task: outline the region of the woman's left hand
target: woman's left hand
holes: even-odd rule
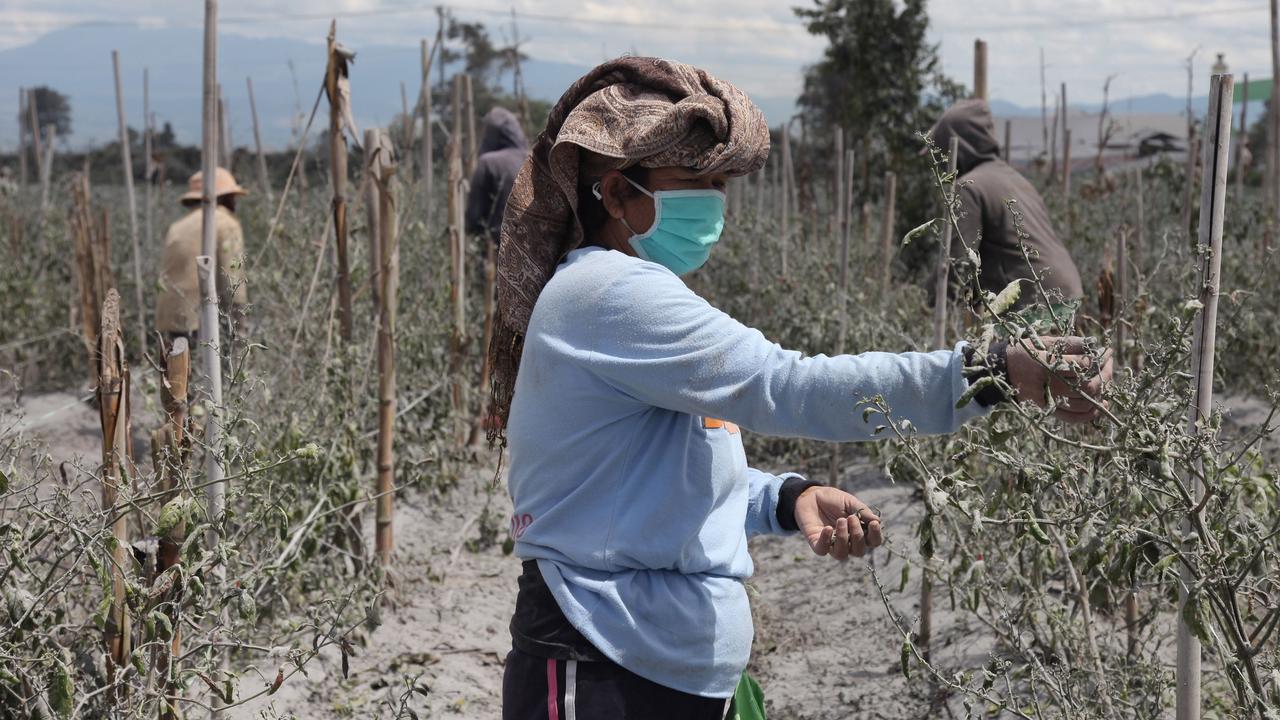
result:
[[[805,490],[796,500],[795,517],[797,525],[816,554],[822,556],[829,555],[842,561],[850,556],[861,557],[870,549],[881,545],[883,541],[880,518],[864,503],[855,496],[834,487],[816,486]]]

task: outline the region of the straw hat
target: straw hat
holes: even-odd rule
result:
[[[249,192],[238,185],[233,175],[226,169],[218,167],[215,174],[215,186],[216,196],[220,197],[226,195],[245,195]],[[198,172],[190,177],[188,185],[188,192],[181,196],[180,201],[185,202],[199,200],[203,198],[203,177],[202,172]]]

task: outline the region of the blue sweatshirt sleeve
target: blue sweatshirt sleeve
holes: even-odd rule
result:
[[[637,260],[599,284],[588,299],[597,308],[585,325],[570,330],[562,340],[577,346],[571,351],[594,375],[641,403],[685,413],[725,419],[753,431],[773,435],[842,442],[874,439],[885,418],[876,414],[864,420],[863,410],[881,396],[897,423],[907,419],[921,434],[953,433],[964,422],[986,412],[976,401],[959,410],[954,406],[969,385],[962,374],[964,362],[961,344],[949,351],[900,353],[870,352],[855,356],[806,356],[779,346],[707,303],[671,272],[656,264]]]
[[[749,485],[748,506],[745,528],[748,537],[764,534],[790,534],[795,531],[788,530],[782,526],[777,515],[780,491],[785,480],[790,477],[800,477],[790,473],[777,476],[749,467],[746,472]]]

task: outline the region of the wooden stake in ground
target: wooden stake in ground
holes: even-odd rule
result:
[[[1042,130],[1043,154],[1048,155],[1050,151],[1048,116],[1047,95],[1045,76],[1045,71],[1044,52],[1042,46],[1040,49],[1040,78],[1042,102]]]
[[[452,88],[453,130],[448,150],[448,232],[451,262],[451,298],[453,313],[453,330],[451,340],[451,373],[453,377],[452,405],[457,421],[456,433],[460,443],[466,443],[464,420],[468,404],[468,388],[464,374],[467,331],[466,324],[466,251],[464,222],[465,208],[465,179],[463,169],[462,99],[463,95],[463,75],[455,75]]]
[[[980,39],[976,39],[974,45],[974,97],[983,100],[989,100],[988,87],[987,62],[987,43]]]
[[[56,134],[56,125],[50,124],[45,126],[44,131],[45,136],[44,143],[44,150],[45,154],[41,164],[41,197],[40,206],[42,214],[48,205]]]
[[[144,300],[144,286],[142,276],[134,183],[134,176],[126,121],[120,72],[118,51],[113,50],[112,55],[120,142],[126,191],[127,195],[133,259],[136,310],[139,324],[139,341],[142,354],[147,353],[147,315]]]
[[[483,318],[482,365],[477,394],[481,399],[479,408],[473,424],[469,446],[479,448],[483,445],[485,437],[484,424],[489,415],[489,409],[484,399],[487,395],[486,390],[489,386],[491,369],[489,358],[489,347],[492,341],[495,319],[497,247],[496,240],[486,232],[485,237],[486,254],[484,271],[485,279],[483,306]]]
[[[375,318],[381,310],[379,274],[382,268],[380,248],[381,238],[379,227],[380,200],[374,165],[379,147],[381,133],[377,128],[365,129],[364,137],[365,157],[365,181],[362,183],[366,189],[364,198],[367,234],[369,269],[370,278],[369,283],[373,296],[373,303]]]
[[[1052,122],[1051,141],[1049,147],[1049,171],[1045,182],[1049,184],[1056,182],[1057,176],[1058,129],[1061,105],[1061,96],[1055,96],[1055,105]]]
[[[780,219],[781,230],[780,234],[781,250],[781,272],[783,277],[788,277],[788,253],[790,242],[790,222],[791,178],[789,171],[791,159],[791,149],[789,137],[789,124],[782,124],[781,129],[781,142],[782,146],[780,168],[782,180],[781,194]]]
[[[844,149],[843,127],[837,131],[837,167],[839,174],[837,178],[837,215],[839,222],[837,234],[839,241],[838,262],[837,309],[837,334],[835,355],[843,355],[847,350],[848,304],[848,272],[851,189],[853,176],[853,153]],[[833,443],[831,447],[831,462],[829,484],[834,487],[838,485],[841,468],[841,447],[839,443]]]
[[[216,548],[220,541],[220,526],[223,520],[225,487],[222,454],[223,445],[221,424],[222,402],[222,372],[220,352],[220,333],[215,269],[216,247],[216,184],[218,124],[217,81],[216,71],[217,53],[217,0],[205,0],[203,67],[202,171],[204,180],[201,202],[202,214],[202,255],[196,259],[199,288],[202,300],[200,316],[200,336],[203,369],[207,379],[206,397],[209,405],[204,428],[206,499],[206,513],[210,523],[205,542],[209,548]]]
[[[1136,212],[1137,211],[1134,254],[1134,265],[1141,271],[1145,250],[1145,235],[1146,227],[1144,197],[1144,177],[1143,168],[1140,164],[1135,173]]]
[[[896,210],[896,174],[889,170],[885,175],[885,189],[884,212],[881,229],[882,233],[881,246],[881,283],[887,297],[892,284],[892,270],[894,254],[894,237]]]
[[[188,388],[190,364],[189,344],[186,337],[177,337],[163,357],[164,382],[161,387],[161,404],[165,414],[165,423],[152,433],[153,465],[156,469],[161,497],[159,503],[162,517],[164,505],[180,499],[187,474],[190,446],[188,427]],[[153,666],[163,674],[165,701],[161,708],[160,720],[177,720],[180,687],[177,663],[180,656],[182,631],[177,605],[180,601],[180,585],[158,599],[171,604],[167,613],[172,629],[172,636],[169,643],[153,653]],[[178,564],[182,545],[187,537],[186,521],[179,520],[159,535],[156,578],[164,577],[166,570]]]
[[[1267,128],[1268,166],[1269,183],[1266,198],[1266,205],[1271,211],[1270,216],[1272,223],[1271,234],[1280,228],[1280,112],[1268,112],[1269,123]],[[1280,98],[1280,1],[1270,0],[1270,33],[1272,76],[1271,98]],[[1272,100],[1273,105],[1277,102]]]
[[[475,167],[478,158],[477,145],[477,129],[472,78],[470,74],[463,74],[464,116],[466,123],[466,135],[467,141],[465,157],[465,173],[468,180],[474,175]]]
[[[341,337],[344,342],[350,343],[353,323],[347,240],[346,193],[347,171],[347,149],[344,131],[344,105],[349,97],[348,65],[352,54],[336,42],[336,19],[331,24],[327,39],[328,57],[325,85],[330,107],[330,125],[329,142],[331,174],[333,189],[332,209],[336,243],[338,304]]]
[[[38,112],[38,107],[35,89],[27,89],[28,130],[31,137],[35,171],[37,179],[43,174],[43,150],[40,136]]]
[[[25,188],[28,183],[27,148],[25,129],[26,99],[27,95],[25,88],[19,88],[18,123],[18,139],[19,179],[20,187]]]
[[[149,101],[149,69],[144,68],[143,80],[144,158],[144,184],[145,188],[144,209],[144,242],[149,251],[153,251],[155,247],[153,231],[153,220],[155,195],[152,171],[153,167],[153,125]]]
[[[1200,302],[1202,306],[1196,319],[1192,353],[1192,373],[1195,403],[1188,413],[1188,434],[1197,435],[1203,433],[1212,413],[1214,359],[1228,159],[1230,144],[1233,79],[1231,75],[1216,75],[1212,78],[1206,119],[1200,218],[1198,236],[1200,246],[1207,251],[1202,264]],[[1183,565],[1179,590],[1180,620],[1178,626],[1176,680],[1177,720],[1196,720],[1200,715],[1200,643],[1184,620],[1188,589],[1195,581],[1190,571]],[[1200,503],[1204,490],[1199,473],[1188,472],[1186,485],[1197,514],[1204,513]],[[1194,535],[1190,514],[1182,525],[1185,538]]]
[[[1238,199],[1243,199],[1245,166],[1248,152],[1247,110],[1249,99],[1249,81],[1248,74],[1244,72],[1241,89],[1242,94],[1240,128],[1237,138],[1236,158],[1235,165],[1236,175],[1235,179],[1236,187],[1236,194]]]
[[[1071,156],[1071,129],[1064,127],[1063,132],[1063,155],[1062,192],[1064,212],[1068,226],[1068,237],[1071,233],[1071,177],[1072,173]]]
[[[393,516],[394,462],[393,437],[396,408],[395,333],[399,277],[397,220],[393,185],[395,181],[396,164],[389,135],[382,131],[377,132],[376,143],[368,143],[365,150],[371,154],[370,169],[378,194],[379,236],[381,268],[377,276],[379,305],[378,345],[379,407],[377,447],[376,525],[375,544],[379,563],[385,569],[390,567],[393,548]]]
[[[246,77],[246,81],[250,108],[257,161],[259,181],[260,186],[266,200],[268,207],[273,207],[275,203],[271,186],[268,177],[264,152],[261,140],[258,116],[256,110],[256,104],[251,77]]]
[[[115,507],[128,471],[128,372],[125,360],[118,293],[113,289],[108,292],[101,313],[102,323],[99,335],[98,388],[97,392],[103,437],[102,506],[113,519],[110,529],[116,544],[111,553],[110,571],[112,579],[113,597],[105,626],[109,679],[114,683],[117,670],[126,666],[132,649],[130,643],[131,633],[125,598],[125,573],[132,561],[128,558],[127,513]]]
[[[423,190],[424,224],[426,228],[426,235],[431,237],[431,226],[433,202],[434,167],[433,156],[434,152],[433,131],[431,120],[432,98],[430,83],[430,75],[433,53],[428,51],[427,42],[424,38],[421,42],[421,109],[423,128],[421,171],[424,185]]]
[[[416,114],[410,114],[407,99],[407,93],[405,83],[400,81],[400,91],[402,103],[402,135],[400,144],[403,149],[406,167],[411,168],[412,151],[416,120]],[[408,172],[407,177],[412,178],[412,173]]]
[[[952,137],[949,149],[948,172],[952,180],[949,195],[945,203],[943,227],[938,268],[935,283],[935,299],[932,347],[936,349],[945,349],[947,345],[946,331],[949,299],[949,278],[951,266],[956,185],[957,160],[959,149],[959,137]],[[932,579],[929,574],[932,570],[934,549],[932,534],[922,536],[921,553],[925,566],[921,575],[920,606],[920,631],[915,642],[925,660],[929,660],[932,629]],[[928,499],[930,495],[926,493],[926,516],[924,522],[931,526],[932,520]]]
[[[69,224],[71,228],[74,248],[74,265],[79,301],[78,307],[87,358],[91,385],[96,385],[98,378],[99,329],[102,322],[100,313],[107,294],[115,285],[111,270],[109,225],[102,216],[101,221],[91,206],[87,173],[78,173],[72,180],[72,206]]]
[[[1003,158],[1006,164],[1010,163],[1011,157],[1011,120],[1005,120],[1004,125],[1004,133]]]

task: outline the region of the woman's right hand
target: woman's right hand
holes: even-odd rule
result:
[[[1047,406],[1051,399],[1056,403],[1055,416],[1070,423],[1086,423],[1096,418],[1105,402],[1100,399],[1103,390],[1112,378],[1111,351],[1104,351],[1100,367],[1087,351],[1084,337],[1044,337],[1040,339],[1047,350],[1037,350],[1019,342],[1011,342],[1007,350],[1006,365],[1009,384],[1017,391],[1015,400],[1032,402],[1042,408]]]

